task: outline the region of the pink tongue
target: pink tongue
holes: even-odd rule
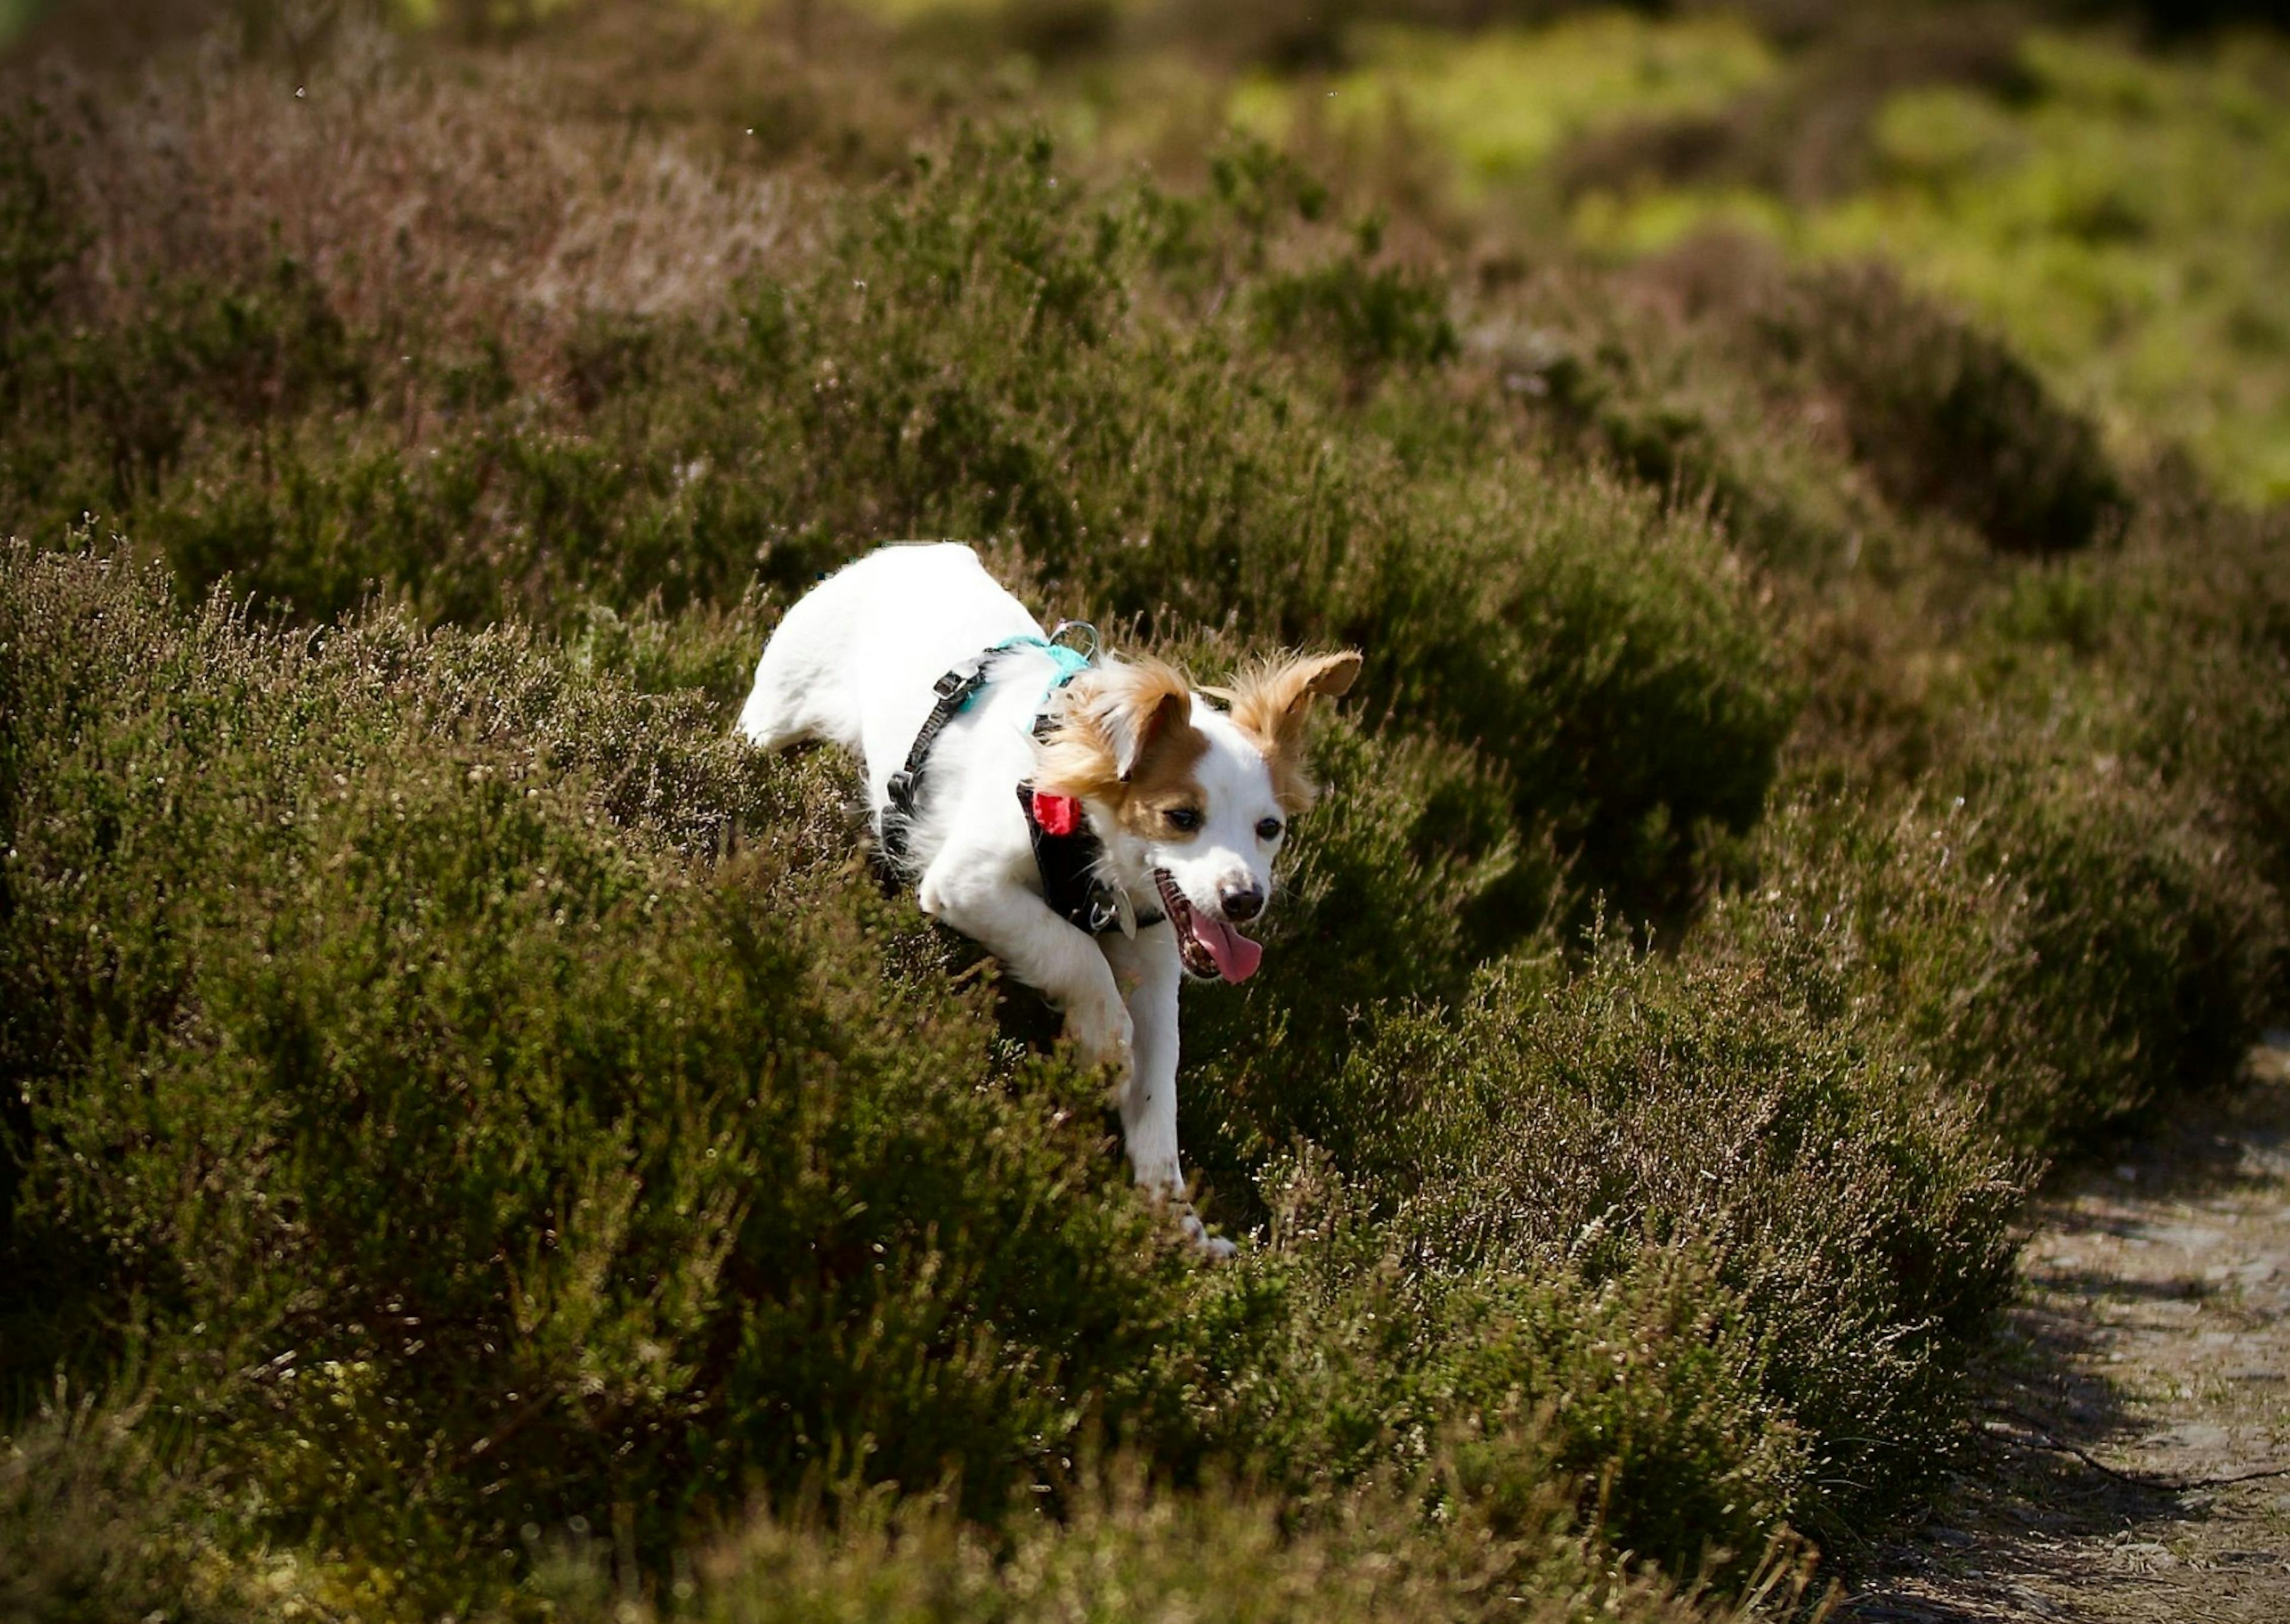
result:
[[[1224,980],[1236,983],[1244,981],[1257,970],[1263,956],[1261,945],[1232,930],[1229,926],[1197,910],[1190,916],[1191,933],[1212,955]]]

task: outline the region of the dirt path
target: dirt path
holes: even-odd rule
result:
[[[2274,1033],[2254,1063],[2254,1081],[2231,1099],[2192,1110],[2123,1165],[2075,1176],[2038,1205],[2022,1264],[2025,1288],[1984,1395],[1984,1439],[1941,1519],[1887,1555],[1893,1577],[1849,1602],[1840,1616],[1857,1624],[1945,1624],[2030,1620],[2166,1624],[2290,1624],[2290,1033]]]

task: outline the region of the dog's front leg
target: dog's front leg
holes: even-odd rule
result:
[[[924,874],[917,896],[922,910],[986,947],[1016,979],[1043,993],[1065,1016],[1067,1037],[1085,1062],[1116,1068],[1118,1086],[1125,1087],[1132,1074],[1132,1021],[1107,960],[1092,938],[1053,912],[1037,894],[981,865],[976,857],[942,852]]]
[[[1183,1193],[1177,1134],[1176,1087],[1179,1054],[1178,1015],[1181,968],[1173,928],[1165,922],[1141,929],[1133,940],[1114,933],[1098,940],[1132,1019],[1135,1065],[1118,1101],[1126,1147],[1137,1182],[1179,1196]]]
[[[1109,933],[1099,941],[1124,996],[1133,1023],[1134,1067],[1117,1100],[1126,1147],[1138,1183],[1162,1192],[1178,1204],[1187,1234],[1205,1251],[1216,1256],[1230,1256],[1236,1247],[1227,1239],[1209,1236],[1186,1198],[1178,1145],[1176,1084],[1179,1062],[1179,996],[1183,972],[1173,925],[1165,922],[1140,930],[1134,940]]]

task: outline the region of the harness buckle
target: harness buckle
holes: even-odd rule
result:
[[[952,698],[974,681],[975,673],[966,673],[957,670],[949,670],[933,683],[933,692],[942,699]]]
[[[886,785],[886,794],[893,805],[903,812],[911,812],[913,809],[913,789],[915,775],[910,771],[901,770],[892,774]]]

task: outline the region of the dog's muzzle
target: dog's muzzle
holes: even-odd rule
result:
[[[1156,869],[1154,876],[1165,914],[1176,933],[1183,966],[1189,973],[1201,980],[1220,979],[1237,984],[1254,973],[1262,958],[1261,946],[1235,931],[1229,924],[1196,908],[1166,869]]]

